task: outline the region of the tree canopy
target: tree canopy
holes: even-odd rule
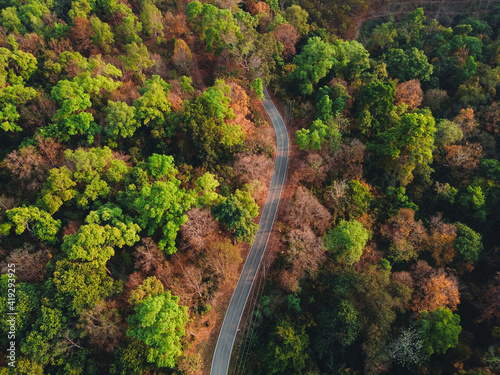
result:
[[[186,307],[178,305],[179,297],[173,296],[172,296],[169,290],[165,293],[157,296],[150,297],[139,303],[135,307],[135,314],[129,318],[130,329],[126,332],[128,336],[134,337],[138,340],[143,342],[148,346],[147,355],[147,361],[156,363],[160,367],[174,367],[176,358],[181,355],[181,340],[185,333],[184,328],[188,320],[188,316]]]

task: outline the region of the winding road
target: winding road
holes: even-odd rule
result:
[[[287,131],[283,120],[268,94],[267,89],[264,88],[264,97],[263,104],[271,120],[276,133],[277,145],[277,150],[273,174],[271,181],[267,198],[259,224],[259,228],[227,310],[217,342],[211,366],[211,375],[227,375],[231,354],[240,321],[248,298],[267,245],[274,222],[285,181],[288,161],[289,143]]]

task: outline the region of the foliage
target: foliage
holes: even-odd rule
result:
[[[196,192],[198,193],[197,202],[198,205],[204,207],[210,207],[218,203],[219,199],[219,195],[215,191],[220,184],[212,173],[206,172],[203,176],[199,177],[195,182],[196,188]]]
[[[234,113],[231,107],[229,106],[230,100],[228,96],[230,89],[223,81],[218,80],[215,86],[208,89],[200,96],[186,103],[184,111],[183,121],[184,125],[183,130],[189,134],[195,146],[196,154],[196,158],[205,165],[209,165],[222,158],[223,154],[228,154],[244,141],[245,135],[241,126],[227,121],[234,118]]]
[[[146,125],[158,128],[165,124],[166,115],[170,112],[171,104],[168,98],[168,93],[172,87],[156,74],[152,78],[146,81],[143,88],[140,89],[141,96],[133,102],[136,110],[137,118]]]
[[[0,373],[100,374],[195,373],[206,359],[187,348],[199,340],[206,316],[226,280],[237,278],[242,259],[239,241],[252,241],[258,226],[254,222],[265,197],[273,161],[273,132],[256,106],[266,89],[285,105],[283,114],[292,125],[300,153],[291,152],[283,210],[276,220],[277,258],[266,277],[265,294],[255,315],[244,374],[430,373],[495,373],[499,315],[498,239],[500,191],[500,165],[496,148],[500,131],[500,42],[498,38],[500,8],[491,2],[434,2],[417,9],[413,3],[358,0],[248,1],[239,7],[236,1],[190,2],[184,7],[172,0],[0,0],[0,168],[0,218],[2,274],[16,266],[16,369],[0,368]],[[1,277],[0,313],[6,315],[10,306],[8,274]],[[0,322],[2,347],[8,347],[9,320]],[[191,313],[190,339],[184,339],[188,309]],[[460,335],[460,317],[452,313],[459,308],[466,334]]]
[[[145,301],[150,298],[165,294],[164,291],[163,284],[154,276],[145,279],[142,284],[130,293],[129,304],[136,305]]]
[[[52,244],[58,240],[56,236],[61,226],[61,221],[53,219],[50,214],[33,206],[27,207],[20,207],[9,210],[6,213],[9,220],[15,228],[15,231],[18,235],[23,233],[27,230],[30,234],[36,237],[40,240]]]
[[[458,233],[456,240],[454,242],[454,246],[455,248],[466,262],[473,263],[478,259],[480,254],[483,249],[482,236],[464,224],[457,222],[455,225],[457,229]]]
[[[285,18],[291,26],[292,25],[299,33],[299,34],[303,36],[307,34],[309,30],[309,26],[307,23],[308,13],[298,5],[292,5],[286,9]]]
[[[106,133],[113,139],[131,137],[140,125],[135,117],[135,107],[127,105],[125,102],[115,102],[109,101],[108,103],[106,121],[108,125],[105,128]]]
[[[77,77],[72,80],[60,80],[51,92],[51,100],[60,104],[60,108],[56,113],[52,119],[53,123],[49,127],[42,129],[42,135],[55,137],[64,141],[68,141],[71,136],[78,135],[87,136],[88,143],[92,143],[95,135],[100,132],[100,128],[94,121],[94,116],[87,110],[92,106],[91,95],[97,95],[105,91],[113,91],[121,85],[119,82],[115,82],[112,78],[100,75],[94,78],[88,72]],[[107,67],[108,75],[115,76],[120,76],[122,72],[113,67]]]
[[[229,9],[220,9],[211,4],[206,3],[202,5],[197,0],[188,4],[186,8],[187,17],[190,22],[194,22],[197,30],[199,31],[201,40],[206,44],[207,53],[215,51],[220,52],[225,47],[232,48],[242,36],[239,25]]]
[[[120,282],[115,282],[106,274],[106,270],[101,263],[96,260],[81,263],[79,262],[71,262],[67,260],[56,261],[54,276],[51,282],[55,288],[56,292],[55,298],[60,301],[65,307],[78,313],[85,309],[92,308],[99,300],[104,299],[120,290]]]
[[[147,230],[148,235],[153,235],[158,228],[162,229],[162,237],[158,244],[159,248],[171,254],[176,252],[175,241],[180,226],[184,224],[187,220],[186,212],[190,209],[195,202],[195,198],[191,193],[179,188],[180,182],[175,176],[176,170],[173,164],[173,158],[169,156],[154,154],[149,159],[150,168],[153,176],[157,179],[153,184],[147,184],[139,191],[131,190],[131,195],[132,207],[138,214],[136,221],[142,229]]]
[[[339,56],[342,52],[341,47],[333,45],[324,41],[319,37],[309,38],[307,43],[303,48],[302,52],[294,58],[296,67],[292,72],[289,79],[298,85],[299,91],[302,95],[312,95],[314,85],[318,83],[320,79],[324,78],[337,61]]]
[[[179,69],[186,72],[189,72],[189,69],[192,63],[192,53],[185,41],[181,39],[176,39],[174,46],[174,52],[172,58],[174,65]]]
[[[36,286],[26,283],[22,283],[16,282],[16,297],[15,310],[16,314],[15,325],[16,334],[18,334],[18,337],[23,337],[33,322],[34,318],[34,315],[38,308],[40,294]],[[0,312],[6,315],[10,312],[8,300],[9,286],[9,280],[12,284],[12,280],[7,274],[1,275],[0,284],[0,289],[2,293],[0,299],[3,304],[0,308]],[[2,339],[2,343],[7,343],[11,325],[9,319],[4,319],[0,325],[0,330],[4,336]]]
[[[21,84],[16,84],[2,88],[0,87],[0,103],[2,104],[2,108],[0,111],[0,127],[4,132],[22,131],[22,127],[17,124],[20,116],[16,107],[36,98],[38,96],[38,92],[34,89],[30,87],[26,87]]]
[[[395,172],[398,179],[403,187],[413,180],[413,171],[417,168],[427,165],[432,161],[433,157],[432,153],[434,146],[435,121],[429,110],[422,110],[409,113],[403,115],[395,126],[383,132],[378,135],[375,142],[370,144],[368,148],[380,156],[387,159],[387,163],[384,163],[386,168]]]
[[[248,192],[236,190],[236,192],[225,199],[219,204],[212,208],[212,213],[216,219],[224,225],[237,239],[249,242],[251,243],[259,226],[252,221],[258,214],[258,207],[254,200]]]
[[[337,226],[328,232],[325,238],[325,245],[326,249],[332,251],[335,258],[337,260],[348,265],[355,263],[360,259],[367,242],[371,235],[370,231],[363,227],[361,223],[355,220],[349,221],[341,220]]]
[[[262,80],[263,79],[257,78],[250,84],[250,86],[254,91],[259,99],[264,99],[263,88],[264,88]]]
[[[88,151],[81,149],[74,151],[68,149],[65,153],[65,157],[68,165],[72,168],[73,172],[65,166],[60,168],[54,168],[49,171],[49,176],[40,194],[39,200],[37,204],[47,211],[51,214],[55,213],[65,202],[75,199],[78,206],[83,207],[88,207],[90,199],[94,201],[101,197],[107,197],[111,190],[111,186],[121,182],[124,178],[129,169],[124,161],[118,159],[107,146],[103,148],[93,148]]]
[[[423,350],[426,355],[439,354],[443,354],[450,348],[455,348],[458,344],[458,337],[462,329],[460,325],[460,315],[454,314],[448,309],[440,307],[433,312],[422,311],[421,319],[416,322],[416,328],[419,334],[422,338],[424,342]]]
[[[372,81],[362,86],[356,100],[357,113],[359,125],[362,132],[368,134],[376,134],[387,129],[389,114],[393,111],[396,92],[396,86],[394,82],[389,82],[385,83],[378,81]]]
[[[433,67],[427,60],[427,58],[423,51],[419,51],[417,48],[413,48],[407,52],[401,49],[393,49],[389,50],[386,60],[388,72],[395,78],[397,78],[405,82],[414,79],[418,79],[421,81],[429,81],[433,71]]]
[[[34,325],[34,329],[28,334],[25,341],[21,346],[21,352],[38,363],[44,364],[48,364],[51,358],[56,356],[62,354],[61,346],[57,344],[57,338],[61,336],[66,322],[60,310],[41,306],[39,316]]]
[[[148,345],[147,356],[147,362],[154,363],[159,367],[174,367],[176,358],[181,355],[181,340],[185,333],[184,328],[188,320],[187,307],[177,305],[180,297],[172,296],[168,290],[166,293],[148,298],[141,302],[135,306],[135,314],[129,318],[130,329],[126,332],[128,336],[134,337]]]
[[[390,243],[387,255],[387,258],[397,261],[407,261],[416,259],[421,248],[426,239],[426,233],[421,221],[416,222],[414,218],[414,211],[407,208],[401,208],[397,215],[389,219],[386,225],[381,227],[381,235],[390,239]]]
[[[149,52],[147,48],[144,44],[135,42],[130,43],[125,45],[125,55],[119,56],[125,65],[126,68],[132,71],[137,73],[142,74],[143,70],[148,68],[154,65],[155,61],[150,59]]]
[[[451,121],[447,120],[440,120],[436,125],[435,144],[440,147],[445,147],[460,141],[463,139],[463,133],[459,125]]]
[[[65,252],[69,260],[75,260],[91,262],[96,261],[100,264],[105,264],[114,254],[114,246],[121,248],[126,245],[131,246],[139,240],[138,232],[140,228],[137,224],[129,222],[126,224],[120,221],[123,217],[119,208],[109,205],[101,207],[98,211],[92,211],[89,215],[86,220],[88,224],[81,226],[76,234],[65,236],[61,249]],[[99,224],[103,223],[108,222],[104,226]]]
[[[276,326],[276,330],[273,332],[271,340],[268,345],[268,354],[264,360],[267,364],[267,368],[270,374],[289,372],[295,374],[300,373],[305,366],[305,361],[307,358],[306,349],[309,343],[309,339],[303,327],[295,328],[289,321],[282,321]]]
[[[314,340],[314,347],[320,359],[326,360],[334,349],[340,345],[341,350],[354,342],[358,335],[360,330],[359,313],[354,305],[349,301],[344,299],[340,301],[336,301],[331,308],[323,308],[317,318],[317,322],[319,329],[316,329],[318,337]]]
[[[321,146],[326,142],[330,151],[334,151],[338,148],[339,140],[340,142],[339,124],[342,120],[338,117],[331,119],[329,123],[325,123],[320,119],[315,120],[312,124],[310,129],[301,129],[296,132],[296,142],[301,150],[321,150]],[[328,98],[328,96],[324,96],[324,98]]]
[[[148,36],[152,35],[157,36],[162,33],[163,28],[162,19],[162,15],[159,9],[155,5],[152,1],[144,1],[142,5],[141,15],[142,27],[142,31]]]

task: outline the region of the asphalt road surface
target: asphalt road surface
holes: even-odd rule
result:
[[[278,207],[281,194],[285,181],[288,161],[289,143],[287,131],[282,118],[270,98],[265,88],[263,104],[272,121],[275,130],[277,142],[277,151],[272,179],[270,184],[269,191],[259,224],[259,228],[251,248],[225,316],[216,346],[211,368],[211,375],[227,375],[232,350],[240,321],[248,298],[267,245]]]

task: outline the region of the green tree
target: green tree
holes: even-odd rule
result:
[[[135,307],[135,314],[131,316],[128,320],[130,326],[126,336],[131,336],[148,345],[147,358],[147,362],[154,363],[159,367],[174,367],[176,359],[181,355],[181,340],[185,333],[184,328],[188,320],[187,307],[178,305],[179,297],[171,295],[170,291],[165,292],[167,293],[157,296],[151,297],[142,302],[138,303]]]
[[[32,235],[42,241],[53,245],[57,240],[56,236],[61,226],[61,220],[54,220],[50,214],[34,206],[29,206],[27,207],[20,207],[8,210],[6,213],[8,220],[14,225],[16,234],[20,235],[27,230]]]
[[[154,154],[149,160],[151,174],[155,177],[156,181],[151,185],[148,181],[138,192],[135,187],[127,192],[128,196],[124,202],[128,201],[127,206],[133,208],[138,215],[134,220],[139,224],[142,229],[147,230],[148,235],[153,235],[156,230],[161,227],[163,235],[158,244],[159,248],[171,254],[176,252],[175,241],[179,229],[187,220],[186,212],[196,203],[195,193],[180,188],[180,182],[175,176],[177,170],[173,164],[173,159],[171,156]]]
[[[229,9],[220,9],[211,4],[207,3],[201,5],[199,1],[194,1],[187,4],[186,9],[189,22],[194,22],[196,31],[200,32],[200,39],[206,44],[207,52],[213,52],[215,47],[216,53],[227,47],[232,49],[242,37],[239,25]]]
[[[65,141],[69,140],[69,136],[78,135],[87,136],[87,142],[92,143],[95,135],[100,132],[100,128],[94,121],[94,116],[87,110],[92,106],[91,95],[96,95],[101,94],[105,91],[111,92],[118,88],[121,84],[120,82],[115,82],[112,78],[101,75],[93,77],[88,72],[75,77],[72,81],[66,80],[60,80],[51,92],[51,100],[60,104],[60,108],[53,117],[54,124],[42,129],[42,135],[46,137],[55,137]],[[121,75],[121,72],[115,68],[106,67],[109,75]]]
[[[307,349],[309,345],[309,338],[303,326],[296,328],[286,320],[282,320],[276,327],[271,336],[266,356],[263,361],[266,363],[266,373],[273,374],[280,374],[284,373],[299,374],[305,367],[307,357],[308,359]]]
[[[188,93],[193,93],[194,91],[194,89],[191,84],[192,83],[192,79],[191,77],[183,76],[181,78],[180,85],[183,92]]]
[[[368,213],[372,202],[376,199],[371,193],[369,187],[364,183],[362,183],[358,180],[353,180],[348,182],[348,215],[352,218],[358,217],[364,213]]]
[[[436,125],[435,144],[440,147],[443,148],[457,142],[461,141],[463,138],[463,133],[460,127],[460,125],[448,120],[442,119]]]
[[[135,119],[136,111],[135,107],[131,106],[124,102],[118,101],[119,102],[108,101],[108,106],[106,109],[106,119],[107,125],[104,129],[111,139],[132,137],[134,133],[141,124]]]
[[[146,46],[141,43],[134,42],[125,45],[125,55],[120,56],[120,58],[124,63],[126,68],[134,72],[138,73],[141,78],[142,76],[143,70],[148,68],[154,65],[155,61],[150,59],[150,55],[148,50]]]
[[[301,36],[307,35],[309,31],[309,25],[307,24],[308,12],[303,9],[298,5],[292,5],[286,9],[285,18],[289,24],[295,27]]]
[[[397,36],[397,31],[394,26],[393,22],[388,22],[382,24],[375,27],[370,37],[368,44],[369,50],[375,52],[378,50],[383,50],[392,46]]]
[[[157,228],[162,227],[163,236],[158,245],[160,249],[164,249],[171,254],[176,252],[175,241],[179,228],[187,221],[187,217],[185,213],[189,210],[194,202],[194,197],[178,187],[180,181],[173,179],[169,181],[157,181],[151,186],[145,186],[140,192],[139,196],[134,201],[133,207],[139,214],[137,221],[142,228],[147,230],[148,235],[153,235]]]
[[[251,83],[250,82],[250,87],[253,89],[257,96],[260,100],[263,100],[264,98],[263,90],[264,88],[262,80],[263,79],[257,78]]]
[[[328,123],[332,121],[333,117],[333,104],[328,94],[321,96],[321,98],[316,104],[316,117],[320,120],[325,123]]]
[[[147,361],[148,349],[147,345],[134,339],[131,338],[117,348],[114,352],[115,359],[114,363],[110,365],[110,373],[120,375],[141,375],[147,367]]]
[[[17,107],[28,102],[29,101],[34,99],[38,96],[38,92],[34,89],[30,87],[26,87],[21,84],[15,84],[0,89],[0,102],[1,106],[0,111],[0,127],[5,131],[20,131],[23,129],[16,123],[20,116],[17,110]]]
[[[129,300],[129,304],[136,305],[143,302],[150,298],[165,294],[164,293],[164,289],[163,285],[154,275],[145,279],[135,290],[131,291]]]
[[[391,280],[391,273],[389,268],[380,268],[376,269],[372,267],[369,273],[358,273],[353,270],[348,270],[345,275],[349,277],[346,281],[345,276],[336,283],[338,289],[342,290],[346,287],[342,286],[348,279],[352,286],[345,291],[349,299],[359,312],[358,316],[361,326],[361,334],[364,338],[364,351],[367,357],[367,363],[366,367],[373,368],[380,364],[381,358],[385,358],[385,344],[391,330],[393,322],[396,320],[398,310],[403,312],[412,295],[412,290],[406,286]]]
[[[91,16],[90,21],[94,34],[92,38],[93,43],[102,48],[108,54],[111,50],[110,46],[114,44],[114,35],[112,31],[110,26],[106,22],[102,22],[99,18],[95,16]]]
[[[438,309],[432,312],[422,311],[420,320],[417,321],[415,325],[420,336],[424,340],[423,352],[428,355],[437,354],[443,354],[450,348],[455,348],[458,344],[458,338],[462,329],[460,325],[460,316],[452,313],[449,309],[440,307]]]
[[[72,178],[80,189],[75,195],[77,204],[82,207],[87,207],[89,200],[96,200],[100,197],[106,197],[111,191],[111,186],[123,181],[129,168],[124,161],[118,159],[107,146],[102,148],[94,148],[87,150],[80,149],[75,151],[68,150],[64,153],[67,161],[72,167],[74,171]]]
[[[457,229],[458,234],[453,244],[454,247],[459,253],[466,262],[470,263],[474,263],[478,259],[480,254],[483,249],[482,238],[481,234],[476,232],[464,224],[458,222],[454,224]]]
[[[146,81],[143,88],[139,89],[141,96],[133,102],[135,106],[137,118],[146,125],[150,126],[154,129],[162,127],[165,125],[166,116],[170,113],[171,108],[171,104],[168,98],[168,93],[171,89],[171,85],[167,84],[162,78],[157,75],[153,75],[152,78]],[[172,136],[174,129],[167,129],[167,135]]]
[[[65,141],[69,140],[69,136],[78,134],[87,135],[89,143],[93,143],[94,135],[99,133],[100,129],[98,125],[94,122],[94,118],[92,114],[84,111],[91,107],[90,94],[85,92],[84,88],[76,81],[60,80],[57,85],[52,90],[52,100],[60,103],[61,107],[53,118],[56,123],[54,126],[41,133],[45,136],[53,136]]]
[[[175,178],[178,172],[174,164],[174,160],[173,156],[169,155],[161,155],[156,153],[148,158],[147,166],[152,177],[156,180],[163,180],[168,179]]]
[[[196,150],[196,157],[197,161],[206,165],[210,165],[228,154],[234,152],[235,148],[242,144],[245,139],[245,134],[241,126],[227,121],[235,117],[233,111],[229,106],[230,100],[228,96],[230,88],[223,81],[217,80],[215,86],[208,89],[200,96],[187,102],[185,106],[182,120],[183,122],[183,129],[191,138]]]
[[[138,21],[137,17],[133,14],[129,14],[127,17],[123,18],[122,22],[117,29],[117,33],[121,40],[125,45],[133,43],[141,43],[142,41],[138,34],[142,31],[142,23]],[[129,10],[131,8],[125,7]]]
[[[116,157],[111,150],[111,149],[105,146],[101,148],[92,148],[87,150],[83,149],[74,150],[66,150],[65,155],[66,160],[73,167],[73,177],[77,183],[84,182],[89,183],[97,177],[100,176],[107,181],[111,183],[117,183],[123,180],[125,175],[129,170],[129,169],[125,162]]]
[[[466,190],[460,195],[459,200],[460,205],[465,208],[469,212],[471,212],[474,219],[478,222],[485,222],[487,213],[485,205],[486,201],[486,198],[481,186],[477,186],[469,185]]]
[[[16,315],[15,320],[16,335],[19,337],[25,337],[27,331],[31,326],[33,324],[39,304],[40,294],[39,290],[35,285],[27,283],[22,283],[16,280],[15,291],[15,306],[14,306]],[[1,275],[0,284],[0,302],[2,303],[0,306],[0,313],[7,317],[10,310],[11,303],[8,302],[9,290],[9,283],[15,282],[7,274]],[[1,320],[0,327],[0,331],[2,334],[1,342],[5,345],[9,342],[8,335],[11,327],[8,318]]]
[[[90,200],[94,201],[101,197],[106,197],[111,191],[111,187],[124,180],[125,176],[129,169],[125,162],[116,158],[108,147],[103,148],[93,148],[89,150],[80,149],[75,151],[69,150],[65,152],[66,160],[73,171],[72,173],[68,167],[54,168],[49,171],[49,176],[41,192],[37,205],[51,214],[55,213],[61,206],[65,202],[75,199],[78,206],[83,207],[87,207]]]
[[[323,41],[319,36],[310,38],[300,54],[295,57],[296,68],[292,72],[289,77],[290,80],[294,85],[298,83],[299,91],[302,95],[312,95],[314,85],[318,83],[320,79],[324,78],[337,61],[337,57],[341,52],[339,47]]]
[[[105,265],[108,260],[114,255],[114,247],[132,246],[141,239],[138,234],[140,228],[137,224],[129,222],[126,224],[119,220],[124,219],[121,213],[121,209],[108,203],[97,211],[91,211],[86,220],[88,224],[81,226],[76,234],[65,236],[61,249],[67,256],[69,260],[76,261],[96,261],[100,264]],[[111,216],[113,211],[116,216]],[[104,226],[97,223],[105,224]]]
[[[370,231],[363,227],[361,223],[355,220],[347,221],[341,220],[339,224],[328,232],[325,237],[325,245],[326,249],[332,251],[335,258],[337,260],[348,265],[351,265],[358,262],[371,235]]]
[[[203,176],[199,177],[195,182],[196,189],[196,193],[198,194],[197,200],[197,204],[200,206],[209,208],[218,203],[220,196],[216,193],[216,189],[220,184],[214,175],[208,172],[206,172]]]
[[[16,7],[8,7],[1,10],[0,15],[0,23],[6,28],[7,32],[17,34],[22,34],[25,30],[24,26],[22,25],[21,21],[18,16]]]
[[[486,159],[486,158],[481,160],[481,169],[485,176],[489,179],[495,181],[500,181],[500,163],[498,160],[494,159]]]
[[[28,0],[30,1],[15,3],[17,3],[19,17],[27,30],[32,31],[40,35],[45,27],[46,23],[44,21],[45,17],[50,17],[51,13],[50,8],[52,7],[50,3],[43,1]],[[12,2],[8,3],[12,5]]]
[[[106,269],[103,265],[96,260],[85,262],[72,262],[65,259],[56,262],[53,277],[49,282],[47,287],[53,295],[53,300],[59,305],[77,314],[86,309],[92,309],[98,301],[105,299],[114,293],[121,292],[121,281],[114,282],[107,274]],[[53,286],[54,290],[50,290]]]
[[[398,33],[397,38],[401,45],[408,47],[421,46],[424,31],[424,27],[423,23],[426,19],[423,8],[416,8],[413,12],[409,13],[404,17],[402,21],[398,23],[397,28]]]
[[[356,110],[359,126],[362,132],[366,134],[373,135],[378,133],[387,129],[390,124],[389,118],[394,109],[394,104],[396,92],[396,84],[391,81],[385,83],[377,80],[361,86],[358,96],[356,98]]]
[[[146,36],[154,35],[156,37],[159,35],[163,36],[163,32],[162,15],[160,11],[150,0],[143,1],[140,17],[141,16],[142,25],[142,29]]]
[[[296,142],[301,150],[307,149],[310,150],[321,150],[322,144],[327,143],[331,152],[336,151],[340,141],[340,134],[338,130],[338,125],[342,118],[339,116],[331,119],[329,123],[324,123],[322,120],[318,119],[313,122],[310,129],[301,129],[296,132]]]
[[[32,54],[18,50],[15,44],[12,51],[6,48],[0,48],[0,87],[4,87],[8,83],[12,85],[25,83],[33,74],[37,69],[37,59]]]
[[[395,126],[379,134],[374,142],[368,145],[368,150],[373,152],[382,157],[381,162],[385,169],[394,171],[402,186],[406,185],[413,180],[413,171],[417,168],[421,168],[426,166],[432,162],[433,157],[432,153],[434,146],[435,121],[430,111],[426,109],[404,114],[400,119]]]
[[[60,341],[62,333],[66,326],[67,320],[60,310],[47,307],[41,305],[40,314],[34,325],[34,329],[27,335],[25,340],[21,345],[20,351],[32,360],[42,364],[47,364],[57,356],[63,354],[64,351]]]
[[[71,19],[72,23],[75,23],[75,18],[87,19],[88,14],[90,14],[92,10],[92,6],[90,1],[88,0],[76,0],[71,2],[71,8],[68,13],[68,14]]]
[[[77,190],[73,188],[77,185],[72,179],[72,172],[66,167],[59,168],[54,168],[49,171],[49,176],[42,189],[38,200],[37,205],[51,214],[54,214],[65,202],[74,198],[77,194]]]
[[[407,52],[401,49],[390,49],[387,55],[386,60],[388,73],[395,78],[397,78],[405,82],[414,79],[418,79],[421,81],[429,81],[433,72],[433,66],[428,62],[427,57],[424,52],[417,49],[417,48],[413,48]]]
[[[352,344],[357,337],[360,331],[359,313],[354,305],[348,300],[343,299],[339,301],[337,300],[330,302],[325,301],[325,306],[323,306],[315,320],[317,324],[316,335],[313,345],[320,359],[326,363],[330,362],[326,359],[333,355],[339,345],[344,348]]]
[[[20,116],[17,111],[17,107],[35,98],[38,94],[36,90],[32,88],[23,85],[37,69],[37,60],[33,55],[17,49],[17,44],[14,44],[13,51],[11,51],[6,48],[0,48],[0,128],[6,132],[20,131],[23,129],[16,123]],[[1,12],[4,14],[5,9]],[[13,43],[16,40],[12,39]]]
[[[345,58],[341,60],[334,70],[347,81],[351,81],[359,78],[363,72],[370,67],[369,57],[370,57],[369,53],[359,41],[346,41],[341,44],[342,48],[345,53]]]
[[[258,215],[258,206],[249,193],[237,190],[234,194],[225,199],[219,204],[212,208],[212,213],[216,219],[224,225],[237,239],[249,242],[251,243],[258,228],[257,224],[253,223],[253,219]]]

